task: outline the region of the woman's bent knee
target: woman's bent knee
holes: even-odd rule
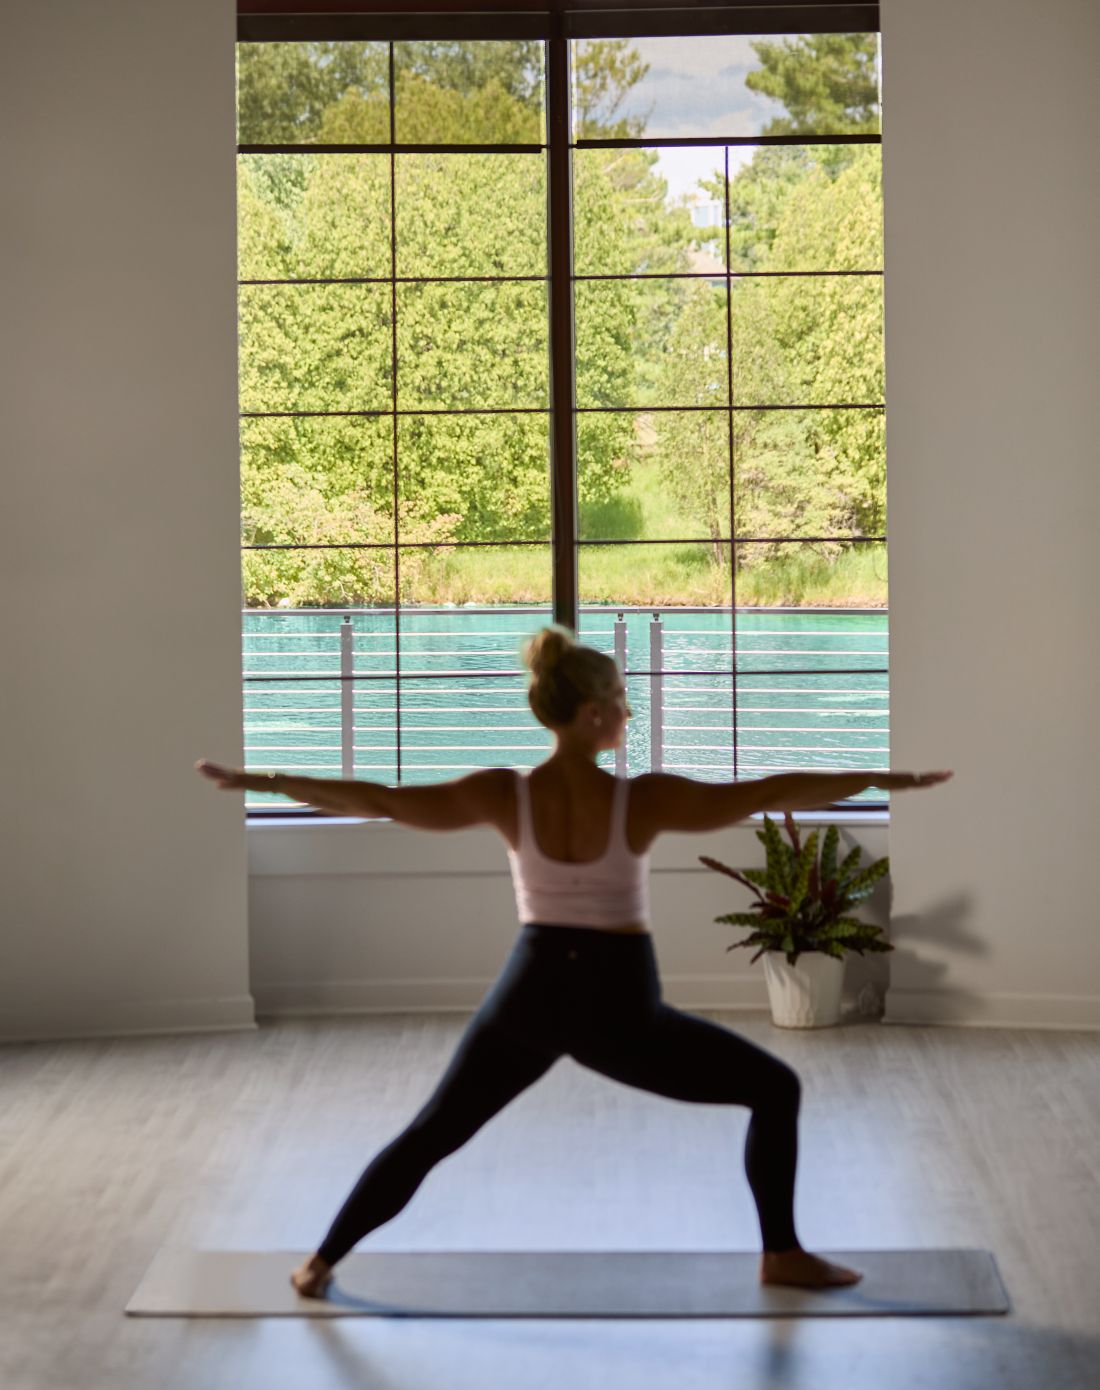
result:
[[[793,1068],[784,1063],[779,1063],[773,1077],[770,1081],[769,1089],[777,1101],[797,1111],[800,1104],[802,1086],[800,1078]]]

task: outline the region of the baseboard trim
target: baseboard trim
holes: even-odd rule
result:
[[[1057,996],[1002,993],[986,994],[955,990],[927,991],[909,991],[892,988],[886,994],[885,1016],[882,1021],[887,1024],[928,1024],[973,1027],[1100,1031],[1100,998],[1087,996]]]
[[[253,989],[258,1019],[384,1013],[473,1012],[493,982],[492,978],[440,978],[420,977],[288,984],[256,984]],[[887,990],[883,1023],[954,1026],[1100,1031],[1100,999],[1091,997],[961,993],[957,991],[913,992]],[[663,995],[669,1004],[686,1009],[757,1013],[769,1011],[767,992],[763,978],[671,974],[662,976]]]
[[[9,1009],[0,1009],[0,1044],[153,1035],[256,1030],[254,998],[251,994],[219,998],[140,1001],[115,1001],[92,1005],[80,1002],[67,1006],[61,1003],[26,1014]]]
[[[56,1006],[30,1014],[0,1009],[0,1044],[116,1037],[255,1030],[258,1019],[343,1014],[473,1012],[496,978],[417,978],[255,985],[251,994],[212,999],[118,1002],[96,1005]],[[883,1024],[1100,1031],[1100,997],[988,994],[951,990],[921,992],[888,989]],[[764,977],[671,974],[662,976],[663,995],[670,1004],[687,1009],[758,1013],[769,1010]]]

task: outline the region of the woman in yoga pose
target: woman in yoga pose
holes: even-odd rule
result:
[[[727,1028],[663,1003],[647,913],[649,848],[661,831],[702,832],[720,829],[760,812],[809,808],[875,787],[896,791],[943,782],[952,773],[786,773],[744,782],[707,783],[659,772],[621,780],[597,767],[597,755],[620,744],[630,713],[620,672],[612,658],[575,642],[566,628],[544,628],[526,644],[524,659],[531,672],[528,696],[533,713],[555,736],[554,752],[527,776],[502,768],[485,769],[443,784],[394,788],[362,781],[246,773],[203,761],[196,768],[223,789],[274,790],[330,812],[391,819],[418,828],[442,831],[489,824],[507,841],[521,928],[504,967],[474,1015],[435,1090],[407,1127],[369,1163],[315,1253],[290,1276],[300,1295],[321,1297],[336,1265],[365,1235],[400,1213],[434,1166],[458,1148],[564,1055],[621,1083],[685,1101],[741,1105],[751,1108],[743,1161],[758,1213],[762,1240],[760,1282],[818,1288],[856,1283],[863,1276],[802,1249],[793,1224],[800,1080],[790,1065]]]

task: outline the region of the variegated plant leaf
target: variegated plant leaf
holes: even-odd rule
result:
[[[860,862],[862,851],[860,846],[856,844],[848,854],[840,866],[837,875],[841,887],[846,887],[848,878],[853,876]]]
[[[827,829],[823,843],[821,859],[821,877],[823,883],[836,879],[837,852],[839,841],[839,833],[837,828],[834,824]]]
[[[796,873],[790,896],[791,912],[795,913],[801,908],[808,890],[811,869],[816,860],[817,846],[820,832],[815,830],[810,836],[800,852]]]

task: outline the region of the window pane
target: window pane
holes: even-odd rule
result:
[[[887,674],[864,675],[739,678],[737,688],[739,776],[755,778],[793,770],[874,770],[890,767]],[[842,634],[848,626],[864,620],[863,616],[828,615],[833,629]],[[879,789],[869,789],[850,800],[880,802],[888,795]],[[886,614],[875,620],[885,633]],[[806,621],[786,614],[785,623]]]
[[[239,290],[240,405],[243,411],[315,410],[320,411],[387,409],[392,405],[391,369],[390,290],[386,285],[244,285]]]
[[[305,776],[341,776],[340,688],[338,682],[258,682],[245,685],[244,732],[245,769],[254,773],[278,771]],[[248,791],[245,797],[246,810],[290,809],[296,803],[282,795]]]
[[[544,760],[549,750],[549,734],[533,717],[526,696],[527,678],[519,674],[498,678],[455,677],[436,680],[409,680],[401,685],[402,783],[418,784],[451,779],[478,768],[506,766],[528,769]]]
[[[546,191],[544,154],[459,153],[396,156],[397,270],[399,276],[436,277],[524,276],[546,274]]]
[[[551,607],[552,570],[549,545],[464,547],[460,546],[402,548],[400,561],[401,573],[402,634],[406,632],[406,609],[423,606],[486,608],[496,609],[497,605],[516,606],[525,609]]]
[[[730,413],[726,409],[690,411],[578,413],[577,422],[578,479],[578,512],[580,537],[586,540],[651,540],[729,536]]]
[[[880,404],[884,396],[884,365],[882,311],[882,277],[877,276],[785,277],[735,280],[732,289],[733,361],[734,400],[736,404]]]
[[[785,410],[781,411],[741,411],[734,413],[735,503],[736,535],[749,539],[884,534],[886,521],[885,454],[885,418],[882,410]]]
[[[388,608],[348,613],[313,609],[245,612],[243,629],[245,677],[245,696],[246,766],[254,770],[279,770],[317,776],[348,776],[355,745],[389,744],[391,760],[394,746],[393,681],[368,681],[357,687],[339,675],[371,675],[393,671],[395,658],[392,603]],[[285,797],[256,796],[256,805],[288,807]]]
[[[881,147],[880,146],[738,146],[710,148],[655,146],[649,149],[577,149],[573,155],[574,219],[574,264],[576,275],[690,273],[717,277],[729,266],[735,273],[768,270],[882,270]],[[725,159],[729,162],[730,255],[727,260]]]
[[[658,613],[630,608],[581,609],[581,639],[619,660],[625,669],[628,701],[634,714],[627,728],[627,774],[663,769],[711,779],[732,776],[732,677],[728,674],[732,660],[731,615],[728,605],[724,610],[671,610]],[[600,755],[600,766],[616,767],[614,752]]]
[[[390,140],[388,43],[380,42],[309,42],[301,43],[243,43],[237,45],[237,94],[238,144],[384,143]]]
[[[665,771],[705,781],[728,780],[733,776],[731,677],[718,675],[626,676],[627,697],[632,713],[627,729],[625,775],[633,777],[649,771]],[[601,754],[597,762],[611,772],[617,766],[614,752]]]
[[[393,449],[391,417],[278,417],[244,418],[240,423],[242,470],[242,543],[247,545],[393,542]]]
[[[678,179],[679,174],[695,173],[699,151],[674,148],[656,149],[578,149],[573,152],[573,196],[574,271],[579,275],[626,274],[666,274],[723,269],[724,262],[701,261],[697,251],[701,240],[682,192],[694,184],[694,178]],[[722,178],[723,150],[705,150],[707,164],[715,163]]]
[[[392,606],[394,586],[393,550],[380,548],[358,549],[335,546],[331,548],[314,549],[247,550],[242,553],[242,576],[246,601],[252,606],[287,609]]]
[[[531,714],[526,697],[527,681],[519,656],[524,640],[553,619],[548,601],[541,605],[487,606],[472,610],[422,608],[402,611],[402,670],[409,679],[403,682],[401,696],[403,781],[422,782],[456,776],[475,767],[509,765],[529,768],[546,756],[548,736]],[[508,672],[506,676],[487,676],[487,672]],[[439,678],[418,680],[426,672]]]
[[[728,402],[726,290],[725,281],[657,279],[653,280],[577,281],[575,287],[577,407],[610,407],[719,405]]]
[[[762,134],[840,134],[879,131],[878,34],[825,35],[656,37],[625,40],[586,40],[573,42],[573,126],[575,139],[630,135],[635,138],[740,137]],[[612,45],[618,45],[614,66],[609,62]]]
[[[398,780],[396,723],[397,690],[395,681],[386,680],[355,681],[353,690],[355,777],[394,786]],[[392,629],[392,614],[387,614],[384,619]]]
[[[662,770],[704,781],[730,780],[734,776],[733,727],[733,677],[720,675],[673,675],[651,682],[650,705],[656,703],[660,711],[661,764]]]
[[[549,430],[547,415],[541,414],[437,415],[399,417],[398,430],[402,540],[550,540]]]
[[[544,143],[543,88],[543,45],[536,41],[449,41],[395,42],[394,55],[396,82],[395,138],[398,143]]]
[[[546,408],[548,400],[547,309],[545,284],[536,281],[468,284],[403,284],[398,286],[398,403],[401,410],[527,407]]]
[[[324,155],[278,154],[238,156],[238,246],[239,276],[243,279],[287,279],[361,277],[389,277],[391,270],[390,188],[389,157],[384,155]]]
[[[733,679],[727,674],[669,674],[705,665],[728,650],[730,613],[663,613],[657,624],[649,613],[624,612],[627,697],[633,711],[627,737],[628,775],[659,768],[708,781],[733,777]],[[751,778],[799,768],[871,768],[888,766],[887,675],[768,676],[740,671],[737,678],[738,777]],[[745,614],[738,612],[738,644],[848,647],[885,639],[886,614]],[[583,615],[585,640],[612,655],[615,651],[614,612]],[[604,754],[599,761],[610,769],[615,765],[614,754]],[[881,793],[869,792],[856,800],[881,800]]]
[[[729,670],[731,663],[729,616],[731,585],[728,545],[717,550],[707,542],[678,545],[633,544],[610,546],[581,544],[578,551],[578,572],[582,634],[613,622],[616,611],[636,607],[659,610],[662,622],[671,620],[666,610],[701,609],[701,613],[676,613],[677,632],[682,635],[701,626],[710,634],[701,640],[699,661],[705,661],[705,670],[715,666]],[[724,637],[719,617],[704,610],[722,608],[726,609]],[[646,622],[652,620],[652,612],[644,615]]]
[[[885,543],[879,542],[810,545],[801,543],[764,545],[738,544],[736,586],[738,610],[738,670],[750,671],[789,669],[830,670],[842,667],[877,669],[887,665],[886,622],[887,580]],[[752,607],[767,609],[816,607],[834,610],[825,614],[796,614],[797,622],[784,614],[778,627],[770,621],[772,613],[746,614],[741,610]],[[855,614],[854,609],[882,610]]]
[[[730,148],[730,265],[732,270],[851,271],[881,270],[883,263],[881,165],[881,146],[775,146]],[[703,196],[693,209],[693,217],[704,220],[725,214],[715,199]],[[714,254],[726,259],[719,229],[714,230]]]

